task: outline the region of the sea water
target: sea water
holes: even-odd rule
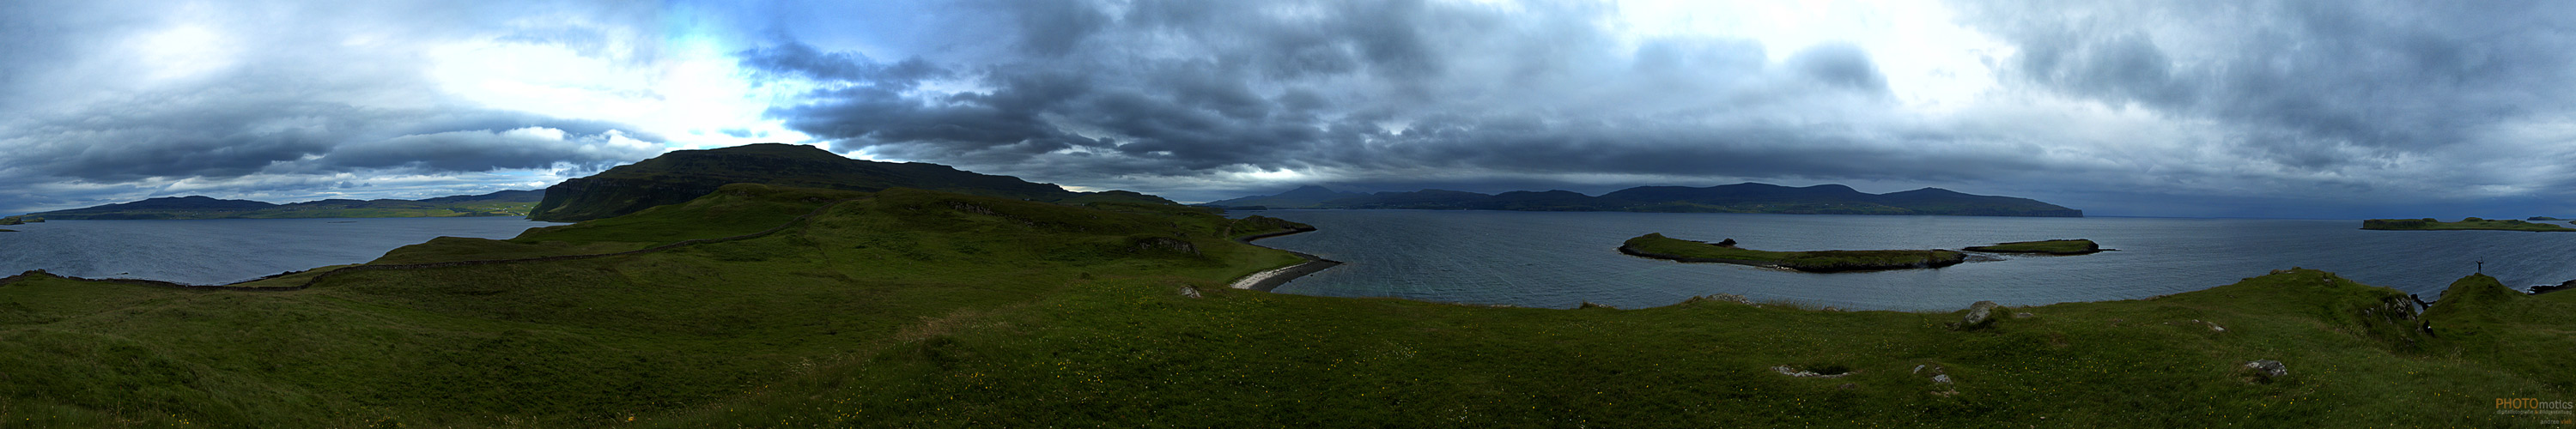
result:
[[[225,284],[288,271],[371,261],[393,249],[438,237],[511,238],[530,228],[561,224],[504,217],[464,217],[456,218],[276,219],[158,220],[59,220],[1,227],[19,232],[0,232],[0,275],[12,275],[36,268],[60,275],[95,278],[110,277],[148,279],[193,284]]]
[[[1257,214],[1312,224],[1320,231],[1260,240],[1257,244],[1313,254],[1347,264],[1286,283],[1274,292],[1327,296],[1392,297],[1429,301],[1567,308],[1585,301],[1627,308],[1669,305],[1693,296],[1726,293],[1850,309],[1953,310],[1984,299],[2008,305],[2131,299],[2201,290],[2292,267],[2328,270],[2360,282],[2435,297],[2452,281],[2481,269],[2514,288],[2576,280],[2576,232],[2444,231],[2361,231],[2359,220],[2320,220],[1811,215],[1390,210],[1273,210],[1234,212],[1234,216]],[[1648,233],[1712,242],[1731,238],[1750,250],[1952,249],[2012,241],[2085,238],[2117,251],[2075,256],[2000,256],[2000,260],[1966,263],[1945,268],[1833,273],[1810,273],[1729,264],[1683,263],[1624,255],[1616,250],[1625,239]]]

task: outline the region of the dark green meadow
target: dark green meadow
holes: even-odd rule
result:
[[[697,201],[500,240],[445,239],[392,251],[380,263],[495,259],[623,251],[790,226],[767,236],[618,257],[340,273],[301,291],[259,292],[181,290],[31,276],[0,288],[0,427],[1627,427],[1854,426],[1951,427],[2281,427],[2538,426],[2494,413],[2497,398],[2573,399],[2576,294],[2522,296],[2481,275],[2465,278],[2424,317],[2403,310],[2404,295],[2311,270],[2285,270],[2212,289],[2144,300],[2004,308],[1991,325],[1958,331],[1959,313],[1850,312],[1708,300],[1638,310],[1502,308],[1396,300],[1313,297],[1224,289],[1230,279],[1301,259],[1228,239],[1285,228],[1271,220],[1237,221],[1178,206],[1102,203],[1080,207],[904,189],[867,193],[733,185]],[[2256,358],[2285,362],[2289,376],[2263,380],[2240,367]],[[1842,377],[1794,377],[1772,369],[1781,366]]]

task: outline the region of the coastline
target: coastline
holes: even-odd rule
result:
[[[1259,246],[1288,252],[1307,261],[1299,264],[1257,272],[1238,279],[1229,284],[1230,288],[1268,292],[1294,279],[1343,264],[1342,262],[1326,259],[1310,254],[1265,246]],[[1252,241],[1261,239],[1316,231],[1312,227],[1286,231],[1252,235],[1236,238],[1238,242],[1255,245]]]
[[[346,273],[380,270],[399,270],[529,262],[573,260],[654,253],[694,245],[744,240],[768,236],[805,221],[849,200],[837,200],[828,203],[775,227],[758,232],[730,237],[685,240],[638,250],[599,254],[564,255],[526,258],[487,260],[476,260],[407,264],[379,265],[364,263],[341,266],[330,266],[283,272],[253,279],[216,285],[196,285],[157,280],[120,278],[85,278],[55,275],[38,269],[0,278],[0,285],[10,284],[29,276],[42,275],[77,281],[112,283],[199,290],[268,291],[290,291],[307,289],[327,278]],[[247,284],[325,269],[295,286],[240,286]]]

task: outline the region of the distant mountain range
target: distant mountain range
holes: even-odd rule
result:
[[[1211,202],[1200,205],[1233,208],[1312,209],[1424,209],[1747,213],[2082,217],[2082,211],[2024,198],[1967,194],[1936,188],[1880,194],[1863,193],[1839,184],[1793,187],[1756,183],[1704,187],[1648,186],[1629,188],[1597,196],[1559,190],[1541,192],[1517,191],[1493,194],[1431,189],[1408,192],[1355,193],[1334,191],[1320,186],[1305,186],[1275,195],[1245,197]]]
[[[1159,197],[1127,191],[1073,192],[1052,184],[1027,182],[1015,177],[973,173],[934,163],[891,163],[852,159],[810,146],[766,143],[714,149],[676,151],[632,164],[616,167],[592,176],[572,179],[548,188],[543,199],[530,214],[532,220],[567,222],[613,217],[655,206],[686,202],[712,192],[726,184],[743,183],[869,191],[901,187],[1059,203],[1124,202],[1155,204],[1177,204]]]
[[[373,218],[406,217],[515,216],[524,216],[531,207],[543,197],[543,192],[532,190],[512,190],[479,195],[462,195],[415,200],[385,199],[368,200],[330,199],[288,204],[276,204],[258,201],[218,199],[204,196],[164,197],[132,202],[27,214],[23,217],[57,220],[215,219],[238,218]]]

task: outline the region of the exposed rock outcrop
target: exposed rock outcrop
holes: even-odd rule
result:
[[[1957,330],[1968,330],[1980,328],[1990,325],[1993,321],[1992,313],[2002,306],[1992,301],[1979,301],[1969,306],[1961,321],[1952,326]]]
[[[2283,363],[2272,360],[2256,360],[2245,363],[2243,367],[2252,375],[2257,382],[2267,382],[2287,376],[2289,372]]]

